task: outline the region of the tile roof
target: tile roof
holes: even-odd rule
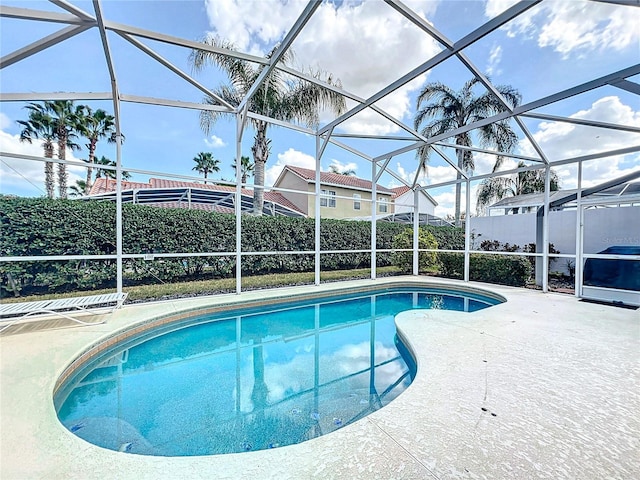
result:
[[[372,191],[372,182],[355,176],[338,174],[330,172],[320,172],[320,183]],[[310,169],[295,166],[287,165],[284,167],[311,183],[315,182],[315,171]],[[376,187],[378,193],[383,193],[392,194],[393,192],[389,189],[378,184]]]
[[[411,191],[411,188],[403,185],[398,187],[392,188],[393,193],[394,191],[393,198],[395,199],[401,196],[410,191]],[[428,192],[424,190],[420,190],[434,206],[438,206],[438,203]]]
[[[189,182],[155,178],[150,178],[148,183],[124,181],[122,181],[122,190],[141,190],[182,188],[186,188],[234,193],[236,189],[235,186],[207,183]],[[265,191],[264,196],[265,201],[272,202],[299,213],[303,214],[300,209],[279,192]],[[97,195],[116,191],[116,181],[112,179],[98,178],[92,187],[89,195]],[[221,206],[215,208],[211,205],[198,203],[197,201],[191,201],[192,208],[219,212],[224,213],[234,213],[234,210]],[[187,208],[185,202],[168,202],[157,202],[145,203],[151,205],[162,206],[166,208]],[[242,188],[242,194],[249,197],[253,197],[253,189]]]
[[[116,190],[116,180],[112,179],[104,178],[98,178],[92,186],[89,195],[95,195],[104,193],[108,193],[112,192]],[[126,181],[122,181],[122,189],[127,190],[134,189],[151,188],[151,185],[147,183],[136,182]]]
[[[212,212],[232,214],[235,213],[235,209],[219,205],[206,204],[194,202],[192,202],[190,206],[187,202],[167,201],[169,202],[153,202],[145,203],[144,206],[151,206],[165,208],[179,208],[197,210],[202,210]]]
[[[401,187],[396,187],[391,189],[394,193],[394,198],[396,198],[404,194],[410,190],[411,190],[409,187],[405,186],[399,186]]]

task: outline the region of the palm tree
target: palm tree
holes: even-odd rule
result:
[[[29,119],[25,121],[19,120],[16,122],[24,127],[20,134],[20,142],[27,142],[31,144],[33,139],[42,139],[45,158],[52,159],[54,150],[54,142],[56,138],[56,129],[52,119],[45,111],[41,104],[32,103],[24,107],[29,110]],[[48,198],[54,198],[54,183],[53,162],[45,162],[44,168],[45,176],[45,187]]]
[[[116,179],[116,171],[114,170],[98,168],[95,176],[96,180],[103,177],[110,179]],[[106,166],[110,166],[114,167],[117,165],[116,162],[111,160],[104,156],[101,156],[101,158],[95,160],[94,165]],[[122,170],[122,180],[127,180],[131,178],[131,174],[129,172]]]
[[[204,175],[204,181],[205,185],[209,173],[218,172],[220,171],[219,164],[220,161],[214,158],[212,153],[208,152],[200,152],[197,156],[192,159],[196,162],[196,166],[192,170],[196,171]]]
[[[88,194],[92,185],[92,168],[95,158],[95,153],[98,141],[102,139],[106,138],[108,142],[115,142],[116,138],[115,121],[115,117],[100,108],[93,112],[90,107],[85,106],[81,120],[79,125],[80,131],[89,141],[87,145],[88,151],[88,164],[85,183],[85,189],[84,193]]]
[[[522,171],[510,177],[494,177],[483,180],[479,187],[477,194],[477,209],[479,213],[487,206],[506,197],[514,196],[533,193],[540,193],[545,191],[545,173],[543,169],[538,170]],[[550,178],[550,191],[555,191],[559,190],[559,177],[555,171],[551,169]],[[522,161],[518,163],[518,168],[522,168],[527,165]],[[512,213],[517,213],[519,207],[515,207]]]
[[[77,150],[81,147],[73,142],[76,136],[75,134],[79,129],[79,120],[82,116],[84,106],[75,106],[72,100],[59,100],[57,101],[44,101],[44,110],[51,116],[56,128],[56,135],[58,146],[58,157],[61,161],[66,159],[66,148],[73,150]],[[58,163],[58,186],[60,198],[66,198],[67,194],[67,178],[66,165],[63,163]]]
[[[490,91],[475,97],[472,89],[480,82],[476,77],[465,83],[461,90],[456,92],[440,82],[426,84],[417,97],[417,110],[414,122],[415,127],[424,137],[428,138],[445,133],[484,119],[504,111],[505,107]],[[517,145],[518,137],[509,125],[509,120],[505,119],[477,129],[480,145],[484,147],[493,146],[500,152],[509,152]],[[500,93],[508,105],[515,107],[521,102],[521,94],[511,86],[497,86],[496,90]],[[461,171],[470,170],[475,168],[472,152],[456,148],[457,164]],[[469,147],[473,145],[471,131],[455,135],[455,145]],[[458,181],[455,190],[455,211],[456,225],[460,225],[461,184]],[[428,144],[418,149],[417,155],[421,166],[425,166],[431,149]],[[493,171],[497,171],[504,158],[498,155]],[[462,176],[458,171],[456,179],[461,180]],[[423,126],[428,119],[433,120]]]
[[[254,170],[254,164],[248,156],[241,156],[240,166],[241,170],[241,183],[246,184],[248,178]],[[237,168],[237,162],[235,158],[232,167],[236,172]],[[237,177],[237,171],[236,174]]]
[[[81,180],[76,180],[76,184],[69,187],[69,196],[72,197],[79,197],[84,195],[87,193],[85,181]]]
[[[331,173],[343,175],[348,176],[355,176],[355,170],[353,169],[340,170],[338,166],[334,164],[330,165],[329,169]]]
[[[276,68],[263,80],[247,103],[248,109],[252,112],[281,121],[305,123],[309,128],[319,124],[319,110],[326,108],[340,115],[347,107],[343,96],[319,85],[290,77],[286,77]],[[218,53],[202,50],[193,50],[189,59],[194,71],[199,71],[209,64],[217,65],[228,75],[230,83],[219,88],[215,93],[229,104],[239,106],[251,89],[260,75],[264,67],[244,60]],[[270,153],[270,139],[267,139],[268,121],[252,118],[251,120],[255,133],[252,151],[254,162],[254,214],[261,216],[264,202],[264,190],[265,166]],[[200,115],[200,125],[207,134],[222,112],[202,111]],[[203,43],[210,46],[235,51],[234,45],[217,37],[205,39]],[[310,72],[314,77],[329,84],[340,86],[340,81],[334,81],[331,75],[321,75],[321,72]],[[285,52],[279,61],[283,65],[290,63],[294,56],[289,52]],[[219,105],[218,100],[209,96],[204,99],[204,103],[211,105]],[[275,52],[275,47],[266,57],[271,58]]]

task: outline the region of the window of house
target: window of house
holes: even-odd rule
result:
[[[382,213],[387,213],[388,209],[387,203],[387,199],[384,197],[378,197],[379,207],[379,212]]]
[[[327,190],[321,189],[321,196],[320,203],[321,207],[325,207],[334,208],[336,207],[336,201],[335,197],[336,195],[336,191]]]
[[[353,194],[353,209],[356,210],[360,210],[361,208],[361,195],[359,194]]]

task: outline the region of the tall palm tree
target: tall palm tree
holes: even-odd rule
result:
[[[106,138],[108,142],[115,142],[116,138],[115,121],[115,117],[100,108],[94,111],[89,107],[85,105],[79,124],[80,133],[90,141],[87,145],[88,150],[88,164],[85,183],[85,189],[84,193],[88,194],[92,185],[93,164],[95,159],[95,153],[99,140]]]
[[[417,99],[416,115],[414,121],[415,129],[428,138],[448,132],[492,116],[505,110],[503,104],[490,92],[486,92],[479,96],[474,96],[473,88],[480,82],[476,77],[465,83],[460,91],[454,91],[444,84],[437,82],[427,84],[421,91]],[[509,125],[509,120],[505,119],[477,129],[477,134],[481,147],[495,147],[499,152],[508,153],[517,145],[518,137]],[[515,107],[521,102],[521,94],[511,86],[497,86],[496,89],[510,106]],[[463,171],[475,169],[472,151],[456,149],[457,165]],[[471,147],[473,143],[471,131],[455,135],[455,145]],[[455,189],[455,211],[456,225],[460,225],[461,183],[457,182]],[[417,155],[421,166],[425,166],[431,149],[428,144],[418,150]],[[499,168],[504,158],[499,155],[494,166],[494,172]],[[462,176],[458,171],[456,179],[461,180]]]
[[[103,177],[109,179],[116,179],[116,171],[99,168],[96,171],[95,179],[101,178]],[[114,167],[117,165],[116,162],[111,160],[104,156],[102,156],[98,159],[95,158],[94,165],[101,166],[110,166]],[[131,178],[131,173],[123,170],[122,173],[122,179],[127,180]]]
[[[502,199],[508,197],[526,194],[544,192],[545,188],[545,172],[543,168],[538,170],[522,171],[510,177],[494,177],[483,180],[479,187],[477,194],[477,209],[480,213],[485,207]],[[550,176],[550,191],[555,191],[559,190],[559,177],[555,171],[551,169]],[[525,162],[518,162],[518,168],[526,167]],[[513,213],[517,213],[518,207],[513,209]]]
[[[54,143],[56,139],[56,128],[54,123],[50,116],[45,112],[43,105],[35,103],[31,103],[25,107],[29,110],[29,119],[25,121],[19,120],[16,122],[24,127],[20,134],[20,142],[27,142],[31,144],[33,139],[41,139],[45,158],[52,159],[54,150]],[[54,174],[52,162],[45,162],[44,166],[45,180],[45,187],[48,198],[54,198]]]
[[[241,183],[246,184],[248,178],[254,170],[254,164],[248,156],[241,156],[240,166],[241,170]],[[236,159],[235,158],[232,167],[235,173],[238,167]]]
[[[344,97],[331,90],[310,82],[285,76],[276,67],[261,83],[247,103],[249,111],[281,121],[304,123],[311,128],[319,123],[319,110],[326,108],[340,115],[346,108]],[[202,50],[193,50],[188,58],[195,72],[201,71],[206,65],[211,64],[218,66],[228,75],[230,83],[219,88],[215,93],[231,105],[239,106],[258,78],[264,67],[244,60],[218,53]],[[261,216],[264,202],[264,190],[265,166],[270,153],[270,139],[267,139],[268,121],[252,118],[251,122],[255,132],[254,143],[252,147],[254,162],[254,214]],[[202,111],[200,115],[200,124],[206,134],[222,113],[213,111]],[[236,50],[233,44],[216,37],[205,39],[203,43],[210,46],[231,50]],[[324,75],[319,72],[310,72],[314,77],[329,84],[340,86],[340,81],[334,81],[330,74]],[[294,56],[289,52],[285,52],[278,63],[285,65],[290,63]],[[220,104],[215,98],[206,97],[203,102],[210,105]],[[266,57],[271,58],[275,52],[274,48]]]
[[[66,148],[73,150],[79,150],[81,147],[72,141],[76,138],[76,133],[79,129],[79,123],[83,113],[84,106],[75,106],[72,100],[44,101],[44,109],[52,118],[56,128],[56,135],[58,146],[58,157],[61,161],[66,159]],[[63,163],[58,163],[58,186],[60,198],[67,198],[67,178],[66,165]]]
[[[204,183],[206,183],[209,173],[218,172],[220,171],[219,165],[220,161],[214,158],[212,153],[208,152],[200,152],[197,156],[192,159],[196,162],[196,166],[192,170],[196,171],[204,175]]]

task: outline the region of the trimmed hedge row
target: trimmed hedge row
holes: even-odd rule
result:
[[[5,256],[79,255],[115,254],[115,204],[110,202],[16,198],[0,197],[0,255]],[[193,253],[234,251],[236,247],[235,230],[235,216],[187,209],[167,209],[138,205],[124,204],[123,209],[123,247],[125,254],[156,254],[178,252]],[[113,287],[116,274],[115,260],[7,262],[0,265],[0,295],[57,292]],[[215,278],[234,277],[236,265],[234,256],[163,258],[156,256],[152,262],[142,259],[125,259],[124,278],[127,284],[182,280],[201,277]],[[315,220],[303,218],[242,216],[242,252],[279,251],[314,251]],[[346,221],[323,219],[321,223],[321,250],[370,249],[371,240],[370,222]],[[314,269],[314,254],[242,256],[242,274],[259,274],[283,272],[309,271]],[[370,253],[321,254],[321,269],[326,270],[357,268],[370,265]],[[379,221],[377,228],[377,249],[393,249],[393,238],[405,229],[405,225]],[[377,253],[377,266],[391,265],[392,253]],[[453,236],[452,232],[444,232],[443,236]]]
[[[0,196],[0,256],[81,255],[115,254],[115,204],[109,202],[13,198]],[[128,254],[226,252],[235,251],[235,216],[183,209],[169,209],[127,204],[123,206],[123,249]],[[8,261],[0,265],[0,296],[95,289],[115,286],[116,268],[115,260]],[[235,276],[236,263],[234,255],[203,257],[164,258],[156,255],[153,261],[141,259],[125,259],[124,276],[126,284],[166,282],[196,278],[226,278]],[[315,221],[305,218],[242,216],[242,252],[281,251],[312,251],[314,246]],[[525,258],[472,254],[471,259],[471,279],[481,281],[511,285],[524,285],[530,275],[530,264]],[[371,242],[370,222],[322,219],[320,230],[321,250],[369,250]],[[270,273],[312,271],[314,267],[314,254],[242,256],[242,273],[254,275]],[[440,249],[464,249],[464,233],[459,227],[421,227],[420,237],[428,238],[428,248],[433,248],[433,238]],[[370,253],[321,253],[321,269],[330,270],[367,267],[370,263]],[[403,238],[411,228],[405,225],[386,222],[378,222],[376,244],[378,249],[393,249],[395,237]],[[452,278],[463,278],[463,254],[439,253],[437,257],[441,275]],[[377,266],[391,265],[395,261],[392,253],[378,252]]]

